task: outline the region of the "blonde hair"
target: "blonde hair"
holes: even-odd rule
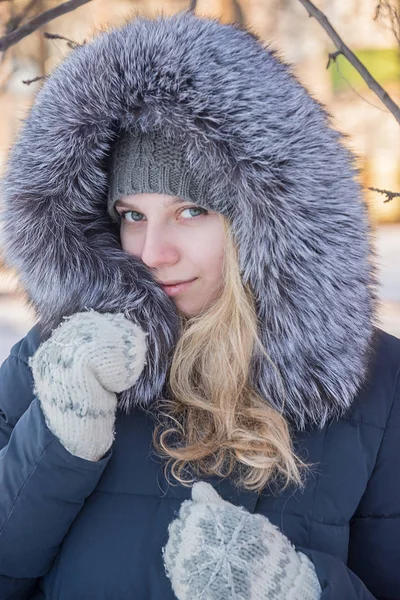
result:
[[[194,317],[182,318],[182,333],[174,350],[168,381],[168,398],[161,398],[153,408],[159,422],[153,432],[153,443],[160,456],[168,459],[164,467],[167,478],[169,466],[174,479],[187,486],[202,475],[234,476],[236,486],[259,492],[273,479],[282,481],[284,489],[289,483],[302,484],[301,469],[306,466],[294,453],[288,425],[284,417],[249,385],[250,362],[256,347],[270,360],[258,337],[258,322],[254,298],[248,286],[244,286],[241,280],[236,249],[228,223],[224,220],[226,238],[222,290],[218,298],[210,307]]]

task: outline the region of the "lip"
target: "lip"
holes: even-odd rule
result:
[[[180,293],[188,288],[197,278],[194,279],[186,282],[185,282],[172,285],[167,285],[161,284],[162,287],[169,297],[170,296],[174,296]]]

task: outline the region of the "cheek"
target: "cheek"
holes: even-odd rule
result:
[[[222,280],[223,263],[223,259],[224,255],[223,248],[222,247],[218,252],[214,254],[212,258],[210,258],[210,274],[214,282]]]
[[[223,266],[224,252],[224,241],[222,236],[222,232],[218,230],[209,233],[203,241],[201,252],[199,248],[196,261],[198,266],[200,267],[206,278],[215,282],[221,279]]]
[[[122,249],[130,254],[134,256],[140,256],[141,254],[137,238],[136,241],[133,235],[129,235],[128,230],[121,225],[120,232],[120,238]]]

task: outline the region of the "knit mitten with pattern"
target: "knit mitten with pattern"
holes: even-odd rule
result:
[[[139,377],[146,362],[146,333],[137,325],[125,318],[123,314],[101,313],[92,310],[67,317],[52,333],[50,338],[41,344],[29,361],[34,381],[34,392],[38,398],[48,427],[71,454],[92,461],[98,461],[111,447],[115,434],[114,428],[118,393],[133,386]]]
[[[163,550],[164,564],[174,592],[179,600],[320,600],[321,588],[313,564],[302,552],[297,552],[287,538],[263,515],[250,513],[245,509],[224,501],[209,483],[199,482],[193,485],[192,500],[186,500],[182,503],[178,517],[169,525],[169,541]]]

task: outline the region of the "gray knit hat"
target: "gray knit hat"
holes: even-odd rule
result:
[[[162,193],[183,198],[192,202],[202,204],[206,198],[207,192],[207,181],[205,175],[197,172],[190,166],[184,151],[184,146],[178,138],[167,137],[160,129],[147,133],[139,132],[135,133],[124,131],[114,146],[110,159],[108,200],[107,210],[113,220],[118,222],[118,214],[114,207],[116,202],[123,195],[147,192]]]

